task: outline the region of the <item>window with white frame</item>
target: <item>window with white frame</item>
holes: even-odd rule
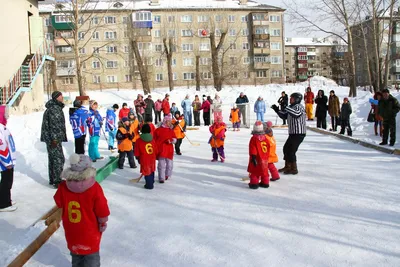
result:
[[[237,63],[237,57],[229,57],[229,61],[231,65],[236,65]]]
[[[156,81],[163,81],[163,74],[161,73],[157,73],[156,76]]]
[[[82,54],[86,54],[86,49],[84,46],[83,48],[79,48],[79,53]]]
[[[195,73],[191,72],[187,72],[189,73],[183,73],[183,79],[186,80],[194,80],[195,76]]]
[[[66,32],[57,32],[57,36],[65,38],[73,38],[73,34],[72,31],[68,31]]]
[[[267,70],[258,70],[256,73],[256,77],[259,78],[267,78]]]
[[[111,61],[107,61],[106,64],[106,68],[111,69],[112,69],[118,68],[118,61],[110,60]]]
[[[281,50],[281,43],[279,42],[271,42],[271,43],[270,47],[271,45],[271,50]]]
[[[100,48],[98,47],[93,47],[93,53],[95,54],[99,54],[100,52]]]
[[[243,60],[243,64],[250,64],[250,57],[244,57]]]
[[[249,29],[242,29],[242,36],[248,36],[249,34]]]
[[[228,15],[228,22],[232,23],[235,22],[235,15]]]
[[[176,66],[177,62],[176,58],[172,58],[171,63],[172,68],[173,67]]]
[[[93,75],[93,83],[97,84],[101,82],[101,76],[99,75]]]
[[[210,51],[210,43],[200,43],[199,46],[199,50],[202,51]]]
[[[78,24],[81,25],[84,23],[84,18],[82,17],[81,16],[78,20]]]
[[[79,40],[83,40],[84,39],[85,33],[83,32],[78,32],[78,38]]]
[[[298,58],[298,60],[307,60],[307,56],[305,55],[299,55]]]
[[[44,23],[46,27],[52,26],[51,25],[51,23],[49,18],[44,18]]]
[[[194,64],[194,59],[192,58],[183,58],[183,66],[193,66]]]
[[[229,36],[236,36],[236,29],[229,29]]]
[[[86,62],[83,62],[81,63],[82,69],[86,69]]]
[[[184,15],[182,16],[181,17],[181,22],[185,23],[189,23],[192,22],[192,15]]]
[[[135,21],[152,21],[151,12],[138,12],[136,13],[135,14]]]
[[[307,52],[307,47],[298,47],[297,51],[300,52]]]
[[[242,49],[247,50],[251,49],[250,48],[249,44],[250,43],[246,42],[242,44]]]
[[[178,78],[178,77],[177,73],[173,73],[173,79],[175,82]]]
[[[116,39],[117,37],[117,32],[115,31],[106,31],[105,34],[105,39],[111,40],[109,39]]]
[[[107,83],[117,83],[118,81],[117,80],[117,76],[115,75],[111,75],[107,76]]]
[[[222,33],[220,29],[215,29],[215,36],[221,36]]]
[[[396,59],[395,64],[396,67],[400,67],[400,59]]]
[[[193,46],[194,48],[193,44],[182,44],[182,51],[193,51]]]
[[[161,44],[155,44],[154,47],[156,52],[162,52],[163,50],[163,45]]]
[[[271,56],[271,64],[281,64],[281,56]]]
[[[237,48],[236,43],[235,42],[231,42],[229,45],[229,49],[234,50],[238,49]]]
[[[153,18],[154,23],[157,24],[161,23],[161,16],[159,15],[155,15]]]
[[[215,18],[215,22],[221,22],[222,20],[222,16],[220,15],[216,15]]]
[[[128,74],[129,75],[125,75],[125,82],[132,82],[132,75]]]
[[[107,16],[105,17],[104,18],[104,23],[107,24],[116,24],[116,17],[114,16]]]
[[[92,39],[97,40],[99,40],[99,32],[95,31],[97,32],[93,32],[92,37]]]
[[[129,61],[128,60],[124,60],[124,66],[125,68],[129,67]]]
[[[282,77],[282,72],[279,70],[272,70],[271,73],[271,77],[275,78],[279,78]]]
[[[106,46],[106,49],[107,53],[117,53],[117,46]]]
[[[242,22],[248,22],[248,16],[246,15],[244,16],[242,16],[241,19]]]
[[[208,15],[199,15],[198,17],[198,21],[199,23],[208,22],[209,18]]]
[[[123,24],[128,24],[129,20],[130,19],[126,16],[125,16],[121,19],[123,20]]]
[[[57,68],[65,69],[66,68],[71,68],[75,66],[75,61],[71,60],[57,60]]]
[[[210,65],[211,61],[211,58],[207,58],[201,57],[199,60],[199,64],[202,65]]]
[[[91,23],[95,25],[99,24],[99,18],[95,16],[95,18],[94,16],[91,20]]]
[[[73,84],[74,82],[74,81],[73,77],[66,77],[62,79],[62,84],[65,85]]]
[[[46,33],[45,37],[47,41],[48,40],[53,40],[53,33]]]
[[[281,30],[279,29],[271,29],[271,33],[270,31],[271,36],[281,36]]]
[[[100,69],[101,64],[100,61],[93,61],[92,64],[92,68],[95,69]]]
[[[72,21],[71,16],[60,15],[56,15],[55,18],[55,22],[58,23],[68,23]]]
[[[161,30],[154,30],[154,37],[158,37],[157,38],[161,37]]]
[[[191,30],[189,29],[185,29],[187,30],[182,30],[181,32],[181,36],[184,37],[191,37],[193,35]]]
[[[400,74],[396,74],[396,81],[400,81]]]
[[[212,79],[212,73],[210,72],[201,72],[200,75],[201,79],[205,80]]]
[[[162,67],[163,65],[163,61],[164,63],[163,59],[159,58],[156,58],[155,62],[155,66],[158,67]]]
[[[257,63],[268,63],[270,62],[270,58],[267,56],[262,56],[258,55],[257,57],[257,54],[254,58],[254,62]]]
[[[138,49],[142,51],[143,50],[151,50],[151,43],[145,42],[147,43],[143,43],[142,42],[138,43]]]
[[[269,21],[272,22],[280,22],[280,15],[270,15],[269,17]]]
[[[258,34],[268,34],[269,32],[269,28],[268,26],[264,26],[262,27],[258,27],[255,29],[255,33]]]

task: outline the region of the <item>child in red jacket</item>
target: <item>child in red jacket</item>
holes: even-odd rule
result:
[[[270,146],[266,137],[263,125],[261,121],[257,121],[253,127],[252,136],[249,143],[249,161],[247,170],[250,174],[250,179],[249,188],[254,189],[258,189],[259,187],[268,188],[269,186],[268,162],[269,156],[269,148]]]
[[[223,121],[222,116],[217,116],[215,121],[209,128],[209,130],[212,135],[209,140],[209,143],[211,146],[213,154],[213,158],[210,162],[217,162],[218,160],[218,156],[219,156],[222,163],[225,161],[224,144],[225,139],[226,125]]]
[[[164,117],[161,127],[157,128],[154,133],[154,138],[157,145],[157,149],[158,153],[157,155],[158,165],[158,174],[159,182],[162,183],[166,180],[171,177],[173,168],[174,145],[177,140],[174,132],[172,128],[173,127],[172,122],[172,117],[170,113]]]
[[[145,124],[142,126],[140,138],[136,141],[135,152],[135,157],[139,158],[140,166],[140,170],[141,174],[145,176],[146,183],[143,188],[150,189],[154,189],[154,176],[156,161],[157,150],[157,146],[151,134],[151,128],[149,124]]]
[[[61,182],[54,197],[57,206],[62,209],[62,218],[68,249],[70,250],[72,258],[72,266],[100,266],[100,257],[99,253],[101,237],[107,226],[108,217],[110,213],[107,202],[101,187],[95,180],[96,173],[96,169],[92,167],[92,161],[88,156],[84,155],[73,154],[70,158],[71,167],[67,169],[62,173],[62,177],[67,180]]]

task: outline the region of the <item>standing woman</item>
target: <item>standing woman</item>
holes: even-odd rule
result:
[[[315,100],[315,102],[317,105],[316,110],[317,124],[317,128],[321,128],[326,129],[327,127],[326,120],[328,108],[327,102],[328,104],[328,100],[327,96],[324,95],[324,91],[323,90],[319,90],[317,96]]]
[[[278,103],[280,107],[281,112],[282,111],[284,111],[288,105],[288,96],[285,92],[284,90],[281,94],[281,96],[278,100]],[[283,119],[283,125],[286,125],[286,119]]]
[[[335,95],[335,91],[331,89],[330,93],[328,105],[328,112],[331,118],[331,131],[337,131],[338,122],[339,122],[340,105],[339,98]]]
[[[209,99],[210,99],[210,97],[206,97],[206,95],[203,95],[203,101],[201,106],[201,110],[203,110],[203,117],[205,127],[210,125],[210,111],[211,103]]]
[[[379,134],[382,138],[383,134],[382,122],[383,118],[379,115],[379,107],[377,103],[375,102],[376,103],[371,103],[371,107],[373,110],[375,116],[374,127],[375,134],[377,137],[378,133],[378,125],[379,127]],[[378,91],[379,92],[376,92],[374,96],[374,100],[376,100],[379,104],[379,102],[382,98],[382,93]]]
[[[264,102],[262,97],[260,95],[254,105],[254,112],[256,113],[257,121],[265,122],[264,121],[264,114],[266,111],[265,102]]]
[[[194,118],[194,126],[200,126],[200,112],[202,104],[200,101],[198,94],[197,96],[196,94],[195,99],[192,103]]]

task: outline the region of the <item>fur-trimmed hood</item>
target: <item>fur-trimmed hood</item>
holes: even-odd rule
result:
[[[90,167],[82,171],[74,171],[70,169],[72,168],[65,169],[62,173],[62,177],[68,181],[83,181],[91,178],[95,178],[97,173],[95,168],[91,167]]]

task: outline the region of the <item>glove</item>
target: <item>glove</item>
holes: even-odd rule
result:
[[[255,167],[256,165],[257,167],[257,162],[256,155],[251,155],[251,161]]]
[[[276,106],[275,104],[270,107],[276,112],[276,113],[280,111],[279,110],[278,106]]]
[[[172,125],[177,126],[179,125],[179,121],[177,121]]]
[[[54,148],[56,148],[58,144],[58,141],[54,140],[51,142],[51,147]]]

